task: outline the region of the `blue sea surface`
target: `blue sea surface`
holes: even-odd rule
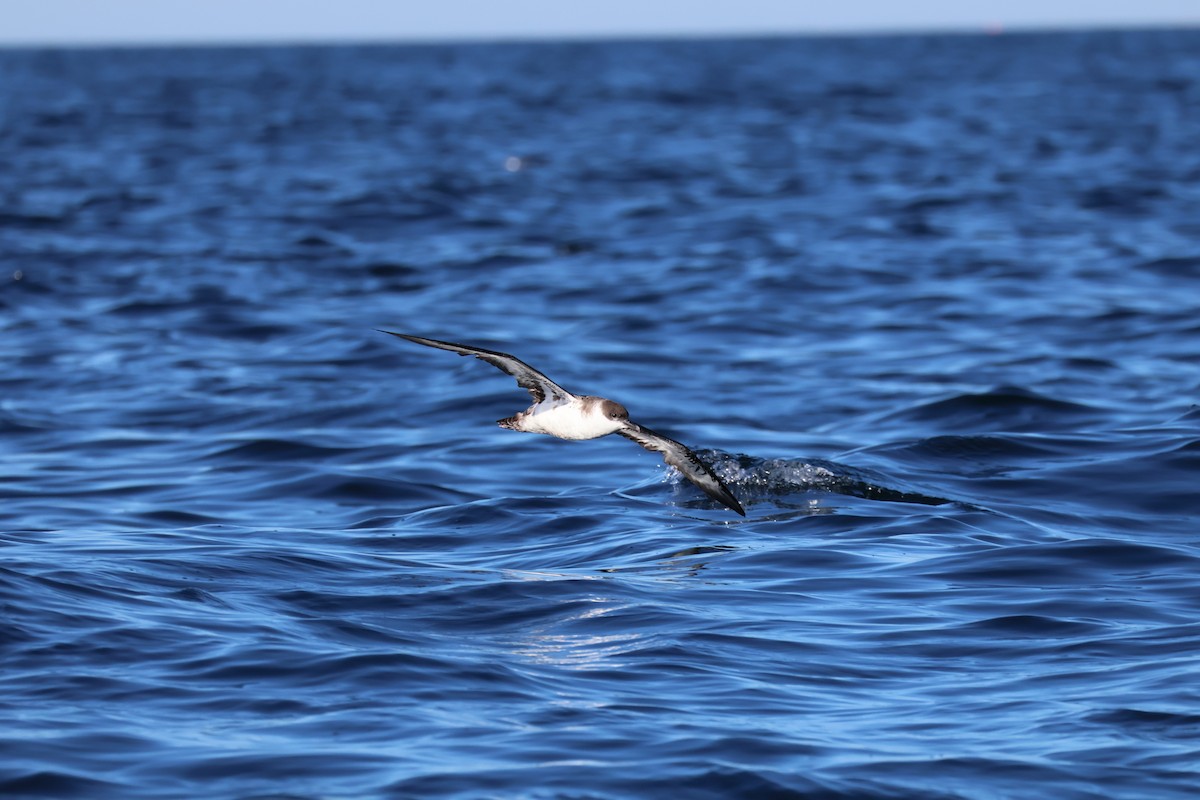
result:
[[[0,795],[15,798],[960,798],[1196,798],[1200,766],[1200,30],[1014,35],[456,45],[0,51]],[[526,407],[529,396],[490,364],[381,335],[379,327],[512,352],[570,390],[618,399],[637,421],[694,447],[747,507],[745,520],[709,499],[654,455],[617,436],[579,443],[500,430],[494,422]]]

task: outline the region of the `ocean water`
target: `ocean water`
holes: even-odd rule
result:
[[[416,46],[0,52],[0,791],[5,797],[406,798],[1195,798],[1200,774],[1200,30],[1024,35]],[[492,366],[380,335],[380,327],[513,352],[571,390],[619,399],[637,421],[683,441],[709,460],[747,507],[745,520],[714,503],[648,453],[620,437],[573,443],[498,429],[493,422],[524,408],[529,397]]]

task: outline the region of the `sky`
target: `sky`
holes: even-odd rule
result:
[[[492,39],[574,37],[869,32],[928,30],[993,31],[1035,28],[1200,25],[1200,0],[833,0],[491,0],[0,0],[0,45],[186,43]]]

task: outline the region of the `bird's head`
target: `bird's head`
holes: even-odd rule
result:
[[[600,404],[600,411],[606,418],[615,422],[627,421],[629,417],[627,409],[619,403],[605,399]]]

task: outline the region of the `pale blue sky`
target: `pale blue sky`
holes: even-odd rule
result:
[[[1176,25],[1200,26],[1200,0],[996,0],[990,3],[961,0],[665,0],[257,0],[0,0],[0,44],[279,41],[400,40],[581,36],[928,30],[965,30],[1061,27]]]

